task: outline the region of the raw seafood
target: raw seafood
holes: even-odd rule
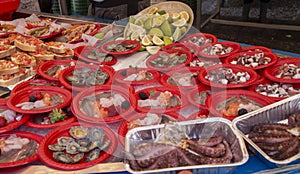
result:
[[[135,44],[131,44],[124,42],[119,42],[121,43],[110,44],[112,45],[107,45],[106,50],[110,52],[125,52],[133,49],[137,47],[139,45]]]
[[[150,72],[144,70],[140,71],[139,72],[137,68],[137,73],[135,73],[131,74],[123,79],[125,81],[136,81],[149,80],[153,79],[153,74]],[[121,73],[123,74],[126,74],[126,72],[124,73],[123,72],[127,70],[125,70]]]
[[[202,50],[202,53],[209,55],[222,55],[227,54],[233,51],[233,48],[232,47],[228,47],[224,46],[221,44],[214,44],[216,45],[206,47],[206,48]]]
[[[84,55],[87,58],[92,60],[96,60],[100,62],[110,62],[115,58],[111,55],[106,53],[104,53],[96,49],[92,50],[88,53]]]
[[[161,52],[163,53],[158,53],[159,55],[158,57],[150,61],[150,63],[153,67],[160,68],[170,68],[175,66],[181,64],[185,63],[188,59],[188,55],[186,54],[178,54],[177,52],[173,53],[167,53]]]
[[[255,91],[263,95],[265,95],[271,97],[289,97],[300,93],[300,89],[295,89],[292,84],[285,84],[277,83],[274,83],[270,84],[259,84],[255,89]]]
[[[286,64],[284,64],[280,67],[275,75],[277,78],[292,79],[299,79],[300,77],[300,65],[290,64],[284,63]]]
[[[193,72],[195,73],[189,72],[191,73],[175,73],[170,76],[167,81],[170,84],[177,86],[192,86],[196,85],[197,81],[196,83],[196,77],[198,76],[198,72]]]
[[[255,67],[265,65],[271,62],[271,58],[265,56],[265,55],[262,51],[261,53],[257,53],[253,55],[245,54],[236,57],[235,60],[234,60],[229,63],[234,64],[242,65],[248,67]]]
[[[156,94],[150,94],[149,98],[144,100],[138,100],[138,107],[149,108],[149,107],[154,108],[172,108],[178,106],[182,104],[182,102],[178,95],[174,94],[173,94],[170,92],[169,91],[161,92],[156,91],[156,93],[158,93],[158,95]],[[157,96],[156,98],[151,97],[153,96]],[[154,90],[153,92],[155,93]]]
[[[243,83],[247,82],[250,78],[250,76],[248,72],[236,72],[235,74],[231,68],[220,68],[217,70],[211,70],[208,75],[205,76],[205,79],[207,79],[212,82],[224,84],[236,84]]]
[[[197,92],[196,96],[195,97],[195,101],[198,103],[202,105],[205,105],[205,102],[207,98],[210,94],[210,91],[200,91],[202,92]]]
[[[201,67],[205,67],[203,68],[215,65],[222,64],[222,62],[218,61],[204,60],[205,59],[201,60],[199,59],[195,59],[191,61],[189,65],[189,66],[193,67],[197,66]]]
[[[76,69],[73,71],[73,75],[67,76],[66,77],[66,78],[69,82],[71,84],[74,86],[93,86],[97,85],[104,84],[106,83],[109,77],[108,73],[104,71],[100,70],[102,69],[93,70],[89,68],[83,68],[78,70]]]
[[[205,36],[201,37],[197,37],[195,36],[189,39],[190,40],[185,40],[184,43],[190,43],[194,44],[198,46],[202,46],[202,45],[211,43],[213,42],[212,38],[206,38]]]
[[[13,111],[8,109],[6,110],[1,110],[0,108],[0,117],[1,117],[5,120],[5,124],[1,126],[5,126],[12,122],[17,121],[19,121],[22,117],[21,115],[17,115],[17,113]]]

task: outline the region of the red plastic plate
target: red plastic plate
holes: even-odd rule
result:
[[[102,27],[101,24],[95,24],[96,26],[97,27],[93,30],[95,31],[93,31],[89,34],[87,35],[94,36],[96,33],[97,35],[97,33],[101,28]],[[68,43],[73,44],[80,42],[84,41],[83,40],[81,37],[80,38],[74,41]],[[83,24],[73,24],[76,25],[85,25]]]
[[[16,120],[3,127],[0,127],[0,132],[1,134],[12,130],[22,125],[29,120],[30,116],[28,115],[23,115],[21,119],[22,120],[16,121]],[[1,99],[0,102],[0,110],[5,110],[10,109],[7,106],[7,100],[5,99]]]
[[[195,101],[195,98],[198,92],[211,91],[211,88],[209,86],[203,85],[199,85],[198,88],[191,90],[188,94],[188,101],[195,106],[203,109],[207,109],[207,108],[206,104],[201,104]]]
[[[55,168],[61,170],[77,170],[94,166],[95,165],[104,161],[110,157],[115,151],[117,147],[117,138],[116,138],[114,133],[108,128],[102,125],[89,124],[76,122],[71,124],[65,125],[62,127],[58,127],[47,134],[45,138],[41,143],[38,150],[38,154],[41,161],[48,166],[52,168]],[[56,144],[59,137],[66,136],[70,136],[69,131],[72,126],[81,126],[89,128],[96,127],[102,128],[104,130],[106,137],[105,135],[105,140],[110,140],[111,144],[110,145],[106,150],[101,152],[99,158],[89,162],[84,162],[85,156],[79,163],[73,164],[66,164],[58,162],[52,158],[53,154],[53,152],[52,151],[48,149],[48,145],[52,144]]]
[[[15,86],[11,92],[11,95],[14,94],[19,91],[24,89],[25,88],[33,86],[60,86],[58,82],[59,81],[51,81],[44,79],[35,79],[31,80],[22,82]]]
[[[105,65],[98,66],[94,65],[89,65],[85,64],[84,66],[83,64],[81,65],[73,66],[65,69],[60,73],[59,78],[60,83],[68,89],[71,90],[77,91],[81,91],[86,89],[90,87],[86,86],[82,86],[78,87],[79,86],[74,86],[67,81],[66,77],[72,75],[74,70],[79,70],[83,68],[90,68],[95,71],[96,70],[100,69],[105,72],[108,73],[109,77],[104,85],[110,85],[112,82],[112,80],[114,72],[110,70],[113,69]],[[102,85],[95,85],[98,86],[104,86]]]
[[[118,129],[118,137],[119,143],[123,146],[121,147],[125,147],[125,137],[128,131],[128,124],[132,121],[139,119],[142,119],[146,117],[148,113],[136,113],[127,118],[126,120],[121,123]],[[175,112],[170,112],[166,113],[162,113],[158,115],[161,116],[163,114],[167,115],[179,121],[182,121],[187,120],[184,117],[179,114],[178,114]]]
[[[124,68],[126,69],[121,69],[117,71],[116,72],[114,78],[117,82],[124,84],[133,85],[141,85],[154,83],[158,81],[159,81],[160,77],[160,73],[157,71],[151,69],[145,68],[137,68],[139,69],[133,68]],[[144,71],[149,72],[153,75],[153,78],[149,80],[133,81],[129,81],[123,80],[130,75],[135,74],[140,71]],[[125,71],[126,72],[126,76],[124,76],[121,74]]]
[[[248,67],[255,70],[260,70],[271,66],[277,63],[278,59],[278,57],[274,54],[270,52],[264,52],[264,57],[268,57],[272,60],[268,64],[262,65],[255,67]],[[244,56],[242,55],[247,55],[251,56],[260,53],[258,52],[239,52],[241,53],[237,53],[225,59],[225,63],[230,64],[232,64],[230,63],[238,58],[236,57]],[[244,66],[243,64],[242,66]]]
[[[204,45],[199,48],[198,56],[203,57],[214,59],[220,59],[228,57],[236,53],[237,53],[241,50],[241,46],[237,43],[233,42],[219,42],[215,43],[211,45]],[[232,47],[233,49],[230,53],[219,55],[208,55],[202,52],[204,49],[210,46],[212,46],[216,44],[220,44],[227,47]]]
[[[132,89],[127,89],[115,86],[105,85],[101,86],[99,86],[91,87],[79,93],[74,97],[72,102],[71,109],[73,113],[77,118],[77,119],[82,120],[86,122],[93,123],[101,123],[105,122],[108,123],[117,122],[128,116],[134,109],[132,106],[132,100],[133,102],[132,95],[133,94],[129,93]],[[80,102],[83,98],[88,96],[92,96],[98,93],[105,92],[109,92],[107,91],[112,91],[119,94],[131,103],[131,105],[127,110],[123,112],[118,115],[109,117],[99,118],[87,115],[80,108]]]
[[[199,119],[208,118],[210,113],[209,114],[209,110],[205,109],[203,110],[201,110],[191,115],[186,119],[189,120],[195,120]]]
[[[266,47],[262,46],[251,46],[243,48],[242,48],[241,52],[255,51],[258,52],[256,51],[261,52],[268,52],[272,53],[272,50]]]
[[[52,67],[56,65],[60,65],[69,66],[71,62],[74,62],[75,65],[77,61],[73,60],[49,60],[44,62],[39,66],[37,72],[38,70],[39,75],[46,79],[54,81],[59,81],[59,79],[48,75],[44,72],[46,71]]]
[[[249,68],[239,65],[223,64],[221,65],[216,65],[209,67],[204,70],[203,70],[200,72],[198,77],[200,81],[204,84],[212,87],[221,88],[240,88],[249,86],[255,83],[258,79],[259,78],[257,73],[253,70]],[[205,78],[206,75],[212,70],[217,70],[220,68],[231,68],[233,71],[233,73],[242,72],[248,72],[249,76],[250,74],[250,79],[247,81],[243,83],[235,84],[224,84],[212,82]]]
[[[147,59],[146,64],[148,68],[153,69],[157,71],[165,72],[170,71],[175,69],[179,69],[183,67],[188,65],[192,59],[193,57],[191,53],[187,51],[183,50],[173,49],[175,50],[170,50],[160,51],[157,53],[151,56]],[[185,63],[176,65],[172,67],[166,67],[162,68],[156,67],[151,64],[151,61],[157,59],[162,53],[165,54],[172,54],[177,53],[179,55],[185,54],[187,55],[187,59]]]
[[[188,36],[184,38],[179,42],[188,42],[186,41],[193,39],[191,38],[195,37],[199,39],[203,37],[207,39],[211,39],[213,41],[210,43],[206,45],[210,45],[216,43],[218,39],[214,35],[206,33],[196,33],[194,34],[188,35]]]
[[[299,66],[300,64],[300,58],[294,58],[290,57],[292,58],[284,58],[280,60],[274,65],[267,68],[263,71],[264,76],[269,79],[276,82],[285,83],[300,83],[300,78],[298,79],[290,79],[278,78],[277,79],[276,74],[281,66],[286,63],[289,64],[294,64]]]
[[[106,53],[108,54],[117,55],[124,55],[133,53],[138,51],[141,47],[141,43],[139,41],[131,40],[113,40],[115,41],[110,41],[105,43],[101,46],[101,50]],[[134,44],[138,45],[134,48],[130,50],[119,52],[113,52],[109,50],[107,50],[107,46],[108,46],[114,44]]]
[[[176,43],[170,44],[166,46],[163,47],[162,50],[169,50],[178,49],[188,51],[193,55],[193,57],[196,55],[198,55],[198,51],[199,47],[196,45],[191,43],[187,43],[181,42],[180,43]]]
[[[91,51],[93,50],[97,50],[97,48],[100,52],[100,49],[95,47],[89,46],[80,46],[74,49],[75,56],[79,58],[79,60],[81,60],[88,63],[92,63],[98,65],[98,64],[105,65],[112,65],[116,64],[117,60],[115,57],[114,57],[112,61],[108,62],[98,62],[100,61],[90,59],[85,56],[87,54]]]
[[[168,81],[175,73],[182,74],[187,74],[198,73],[204,68],[198,67],[183,67],[180,69],[176,69],[172,71],[170,71],[166,73],[161,77],[160,82],[163,85],[169,87],[173,87],[180,88],[180,90],[185,89],[191,89],[198,88],[198,86],[200,83],[200,82],[197,77],[197,76],[193,78],[194,77],[189,77],[192,78],[193,82],[196,85],[188,86],[179,86],[172,84],[168,83]]]
[[[7,168],[15,167],[25,165],[37,160],[38,159],[38,155],[36,154],[27,158],[13,162],[0,163],[0,169]],[[39,135],[34,134],[29,132],[8,132],[10,133],[5,133],[0,135],[0,138],[5,137],[3,138],[7,138],[11,135],[14,134],[19,137],[31,139],[30,140],[36,141],[39,145],[43,138],[43,137]]]
[[[179,88],[173,88],[161,86],[159,87],[155,87],[147,88],[137,91],[134,95],[133,105],[137,111],[141,112],[145,112],[162,113],[169,112],[178,111],[187,105],[187,99],[185,98],[185,94],[180,92],[181,91],[177,89]],[[172,108],[166,108],[162,109],[158,108],[148,108],[138,107],[138,100],[140,100],[139,93],[142,92],[146,93],[149,97],[150,94],[150,91],[153,91],[155,96],[157,95],[154,93],[159,93],[168,91],[172,93],[173,95],[177,95],[181,100],[183,104]]]
[[[65,89],[59,87],[47,86],[31,86],[33,87],[28,87],[20,91],[19,91],[10,97],[7,104],[9,108],[19,113],[28,114],[36,114],[48,112],[55,108],[63,108],[67,106],[71,103],[72,95],[72,93]],[[51,95],[56,94],[58,94],[62,96],[64,100],[64,102],[58,105],[34,110],[24,110],[19,107],[16,107],[17,104],[30,101],[29,100],[29,96],[36,93],[40,93],[42,92],[47,93]]]
[[[249,99],[263,106],[266,106],[271,104],[275,102],[271,99],[255,92],[247,90],[228,90],[226,91],[220,91],[215,93],[211,95],[207,98],[206,103],[212,116],[216,116],[223,117],[229,120],[232,120],[238,116],[227,116],[221,113],[220,111],[216,110],[216,107],[219,103],[224,101],[231,97],[236,96],[238,97],[245,96]]]

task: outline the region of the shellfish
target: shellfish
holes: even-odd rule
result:
[[[80,151],[78,150],[80,146],[76,143],[74,142],[70,142],[72,143],[67,144],[66,148],[66,152],[70,154],[76,154]]]
[[[100,150],[101,151],[99,148],[95,148],[97,149],[92,150],[87,156],[85,160],[85,162],[93,161],[94,160],[98,158],[100,154]]]
[[[101,145],[104,139],[105,135],[104,130],[98,127],[94,127],[90,129],[89,133],[89,137],[90,141],[95,142],[93,141],[98,141]]]
[[[67,137],[63,136],[63,137],[58,138],[58,145],[63,146],[65,146],[70,143],[74,141],[75,140],[71,137]]]
[[[71,128],[69,132],[72,137],[76,139],[85,138],[88,136],[89,132],[88,128],[83,127],[79,126],[75,126]]]
[[[48,145],[48,147],[51,151],[60,152],[65,150],[66,148],[67,147],[58,144],[54,144],[52,145]]]
[[[77,163],[78,162],[82,159],[83,159],[84,155],[84,153],[79,153],[72,158],[73,159],[73,163]]]
[[[53,155],[53,157],[56,161],[65,163],[69,164],[74,162],[73,158],[68,154],[66,154],[63,152],[54,152]]]

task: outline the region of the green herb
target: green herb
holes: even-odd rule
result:
[[[155,91],[153,90],[149,90],[149,95],[153,97],[155,95]]]
[[[52,110],[52,111],[49,115],[50,122],[53,124],[53,123],[64,120],[66,117],[65,113],[62,113],[64,112],[60,109],[55,108],[55,109]]]

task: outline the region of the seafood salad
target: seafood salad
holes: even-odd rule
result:
[[[111,55],[106,53],[104,53],[99,50],[96,49],[92,50],[88,53],[84,54],[85,57],[89,59],[94,60],[101,62],[110,62],[115,58]]]
[[[257,53],[253,55],[244,54],[235,58],[237,59],[230,62],[231,64],[235,64],[242,65],[248,67],[255,67],[263,65],[265,65],[271,62],[271,58],[265,56],[263,52],[259,53]]]
[[[0,163],[11,162],[13,162],[27,158],[35,154],[37,154],[36,153],[38,146],[37,142],[34,141],[27,138],[23,138],[19,137],[14,134],[13,134],[6,138],[0,138],[0,146],[1,152],[0,159]]]
[[[138,81],[149,80],[153,79],[153,74],[151,72],[144,70],[139,71],[138,68],[136,71],[138,72],[131,74],[127,76],[127,71],[125,70],[124,69],[121,73],[121,75],[125,77],[123,80],[126,81]]]
[[[173,74],[169,77],[171,78],[168,78],[167,82],[170,84],[177,86],[193,86],[197,84],[197,80],[198,72],[182,73],[177,73],[177,72]]]
[[[113,43],[109,45],[106,46],[106,50],[110,52],[125,52],[133,49],[139,46],[137,45],[139,44],[134,44],[123,42],[119,42],[117,43]]]
[[[199,92],[196,93],[195,100],[198,104],[205,105],[206,100],[207,98],[211,93],[208,89],[207,91],[203,91]]]
[[[197,37],[195,36],[193,37],[188,40],[184,41],[184,43],[190,43],[194,44],[198,46],[200,46],[211,43],[214,41],[210,38],[207,38],[203,36],[204,37]]]
[[[202,50],[202,54],[203,53],[207,55],[211,55],[213,56],[218,55],[222,55],[227,54],[233,51],[233,48],[232,47],[228,47],[224,46],[221,44],[214,44],[216,45],[206,47],[206,48]]]
[[[49,93],[41,92],[34,94],[30,94],[28,102],[25,102],[17,104],[16,107],[19,107],[24,110],[33,110],[50,107],[52,106],[56,106],[64,102],[64,100],[62,96],[58,94],[54,94],[50,95]]]
[[[163,52],[161,53],[157,53],[159,54],[158,57],[150,61],[150,63],[153,67],[160,68],[169,68],[173,67],[177,65],[184,64],[188,59],[188,58],[187,54],[178,54],[178,52],[172,53],[167,53]]]
[[[130,106],[130,102],[121,95],[112,91],[107,91],[109,92],[102,92],[97,94],[93,96],[89,96],[84,98],[80,101],[80,108],[86,115],[99,118],[107,117],[116,116],[127,110]]]
[[[221,64],[223,63],[219,61],[203,60],[195,59],[191,61],[189,65],[189,66],[194,67],[198,67],[196,66],[203,67],[207,67],[215,65]]]
[[[249,80],[250,78],[250,76],[248,72],[240,72],[234,73],[232,69],[230,68],[220,68],[217,70],[211,70],[208,75],[205,76],[205,79],[207,79],[212,82],[223,84],[236,84],[243,83]]]
[[[173,122],[176,122],[176,119],[175,119],[170,116],[166,114],[162,114],[159,116],[158,114],[152,113],[148,113],[147,112],[146,117],[140,119],[140,118],[133,121],[128,122],[127,127],[129,130],[134,128],[137,127],[150,125],[161,124]]]
[[[99,157],[101,152],[110,146],[110,140],[105,140],[105,134],[104,130],[99,127],[95,127],[89,128],[81,126],[75,126],[70,128],[69,132],[70,136],[62,136],[57,139],[57,143],[48,145],[48,149],[50,149],[53,153],[53,159],[59,162],[69,164],[73,164],[83,162],[89,162],[95,160]]]
[[[245,96],[233,96],[224,101],[219,103],[216,107],[216,110],[227,116],[240,116],[247,113],[258,109],[262,107],[264,107],[263,106],[251,100]]]
[[[17,113],[13,111],[8,109],[4,110],[1,110],[0,108],[0,127],[3,127],[7,125],[12,122],[16,121],[20,121],[22,117],[22,115],[18,115]]]
[[[290,64],[284,63],[286,64],[284,64],[280,67],[275,75],[277,78],[292,79],[300,79],[300,65]]]
[[[101,70],[102,69],[93,70],[90,68],[88,68],[84,67],[86,68],[76,69],[74,70],[72,75],[66,76],[66,78],[71,85],[79,87],[86,86],[93,86],[98,85],[105,84],[109,77],[109,75],[108,73]]]
[[[138,101],[138,107],[147,108],[153,108],[160,109],[167,108],[171,108],[182,105],[182,102],[178,95],[172,93],[168,91],[163,92],[151,90],[150,89],[149,94],[148,94],[144,92],[139,92],[139,94],[138,94],[140,99]]]
[[[277,83],[274,83],[270,84],[260,84],[255,88],[255,92],[257,92],[264,95],[271,97],[289,97],[300,93],[300,89],[295,89],[292,84],[285,84]]]
[[[70,66],[75,66],[75,62],[71,62],[68,67],[68,65],[55,65],[46,70],[45,73],[46,74],[49,76],[56,78],[58,78],[62,70],[63,70],[69,67]]]

